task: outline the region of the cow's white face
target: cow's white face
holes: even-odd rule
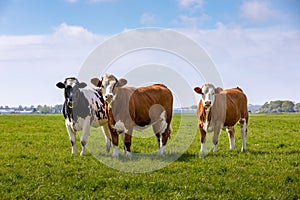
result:
[[[211,84],[205,84],[200,87],[195,87],[194,90],[197,94],[198,93],[202,95],[202,103],[205,108],[208,109],[212,106],[213,106],[215,99],[215,94],[219,93],[222,89],[221,88],[217,88],[217,89]]]
[[[114,99],[116,95],[116,88],[121,87],[127,84],[127,80],[125,79],[120,79],[118,80],[115,76],[110,74],[107,74],[103,76],[101,80],[100,80],[97,78],[95,78],[91,79],[91,81],[95,86],[100,87],[105,101],[110,104]]]
[[[60,82],[56,84],[57,87],[63,89],[64,89],[64,93],[66,105],[71,108],[73,108],[76,103],[77,99],[78,101],[79,91],[80,93],[79,88],[83,88],[86,87],[86,84],[82,82],[80,83],[76,78],[72,77],[73,78],[66,78],[64,82],[65,83]]]
[[[102,82],[102,90],[104,99],[106,102],[111,103],[113,101],[114,97],[114,90],[118,81],[114,76],[109,76],[105,75],[104,77],[103,75]]]

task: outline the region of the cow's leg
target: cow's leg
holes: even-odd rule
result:
[[[132,133],[133,129],[128,129],[128,132],[127,133],[123,133],[122,135],[124,146],[125,153],[126,157],[130,158],[132,157],[131,148],[130,150],[131,146]]]
[[[84,156],[86,153],[86,147],[87,141],[90,131],[90,119],[88,116],[83,123],[82,134],[80,139],[81,143],[82,151],[81,150],[80,156]]]
[[[164,151],[164,147],[167,141],[168,137],[169,128],[168,128],[162,132],[161,131],[161,123],[157,122],[159,123],[157,123],[153,125],[152,124],[153,131],[155,134],[157,139],[158,145],[158,150],[159,148],[158,154],[162,155]]]
[[[235,146],[235,132],[234,127],[228,127],[227,126],[226,131],[228,134],[228,136],[230,144],[230,149],[233,150]]]
[[[161,144],[159,148],[159,153],[161,156],[164,152],[164,147],[165,147],[169,137],[170,137],[172,130],[171,126],[170,124],[162,135],[161,141],[160,144]]]
[[[113,152],[112,156],[113,158],[117,158],[118,156],[118,141],[119,143],[118,132],[117,134],[116,130],[112,129],[109,129],[111,133],[112,142],[113,146]]]
[[[102,125],[102,130],[105,137],[106,145],[106,152],[109,153],[111,145],[111,135],[109,130],[108,125],[104,125],[103,127]]]
[[[166,117],[166,113],[164,110],[160,115],[158,121],[152,125],[153,131],[155,134],[157,138],[159,151],[158,150],[158,154],[162,155],[164,151],[164,148],[171,133],[171,124],[170,126],[171,117],[170,119]]]
[[[214,128],[214,132],[213,141],[214,147],[213,151],[215,152],[217,150],[218,138],[220,133],[221,127],[219,124],[216,124]]]
[[[245,118],[241,118],[239,122],[240,122],[241,133],[242,139],[242,146],[241,151],[244,152],[246,151],[246,144],[247,128],[247,120]]]
[[[201,147],[200,152],[203,156],[205,153],[205,149],[206,135],[206,131],[200,126],[199,125],[200,133],[200,137]]]
[[[66,124],[67,132],[68,132],[71,144],[71,150],[72,154],[76,154],[76,132],[73,131],[73,130],[68,123],[67,121]]]

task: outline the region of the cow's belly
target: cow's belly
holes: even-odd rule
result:
[[[106,124],[107,124],[108,120],[106,119],[102,119],[100,120],[97,119],[93,120],[93,122],[91,124],[92,127],[96,128],[100,126],[102,126]]]
[[[134,130],[141,132],[143,131],[152,125],[153,124],[151,124],[144,126],[140,126],[136,125],[132,128],[134,128]]]
[[[68,124],[73,130],[80,131],[84,128],[82,127],[91,126],[95,128],[100,127],[98,126],[102,126],[107,123],[107,119],[99,120],[98,119],[94,117],[94,119],[95,120],[91,121],[91,117],[89,116],[88,116],[84,118],[79,117],[75,123],[69,122],[68,123]]]
[[[224,128],[224,126],[223,122],[220,122],[216,121],[218,122],[210,121],[205,121],[203,128],[205,132],[213,132],[215,129],[217,125],[217,131],[219,127],[220,130]]]

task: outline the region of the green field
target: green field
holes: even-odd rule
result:
[[[119,151],[120,157],[114,160],[109,155],[105,154],[103,137],[100,129],[92,129],[89,145],[91,152],[84,157],[79,156],[81,148],[77,141],[77,155],[71,155],[70,143],[64,124],[63,115],[0,115],[0,199],[300,199],[300,114],[262,115],[250,115],[247,142],[247,152],[241,154],[241,138],[237,124],[236,131],[236,147],[235,151],[230,151],[226,132],[221,133],[217,152],[208,154],[205,158],[199,158],[200,141],[196,127],[197,119],[195,115],[175,115],[172,122],[173,134],[166,147],[166,155],[158,156],[153,154],[157,149],[156,139],[151,134],[151,130],[145,132],[148,138],[144,138],[137,132],[132,144],[133,157],[130,161],[124,157],[122,150]],[[155,167],[147,173],[141,173],[140,169],[151,169],[151,165]],[[185,147],[179,147],[183,143],[188,146],[187,151],[181,152]]]

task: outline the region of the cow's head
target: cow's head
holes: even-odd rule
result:
[[[55,85],[60,89],[64,89],[65,102],[68,107],[73,108],[76,104],[79,97],[80,91],[79,89],[87,86],[87,84],[83,82],[79,82],[76,78],[72,77],[70,78],[66,78],[64,82],[65,83],[59,82]]]
[[[210,84],[205,84],[200,87],[195,87],[194,90],[197,93],[202,95],[202,100],[203,106],[207,109],[208,109],[214,104],[215,98],[215,94],[219,94],[222,90],[222,88],[215,88],[214,85]]]
[[[103,76],[101,80],[97,78],[95,78],[91,79],[91,83],[97,87],[100,87],[105,101],[108,103],[110,103],[113,101],[116,94],[116,89],[123,86],[127,84],[127,80],[122,78],[118,80],[114,75],[110,74],[107,74]]]

